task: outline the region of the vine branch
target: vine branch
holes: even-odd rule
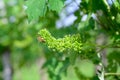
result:
[[[105,73],[105,76],[120,76],[120,73]]]

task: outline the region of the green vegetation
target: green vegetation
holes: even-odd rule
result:
[[[0,80],[38,80],[47,78],[47,80],[120,80],[120,58],[119,60],[120,52],[120,1],[118,0],[78,0],[21,0],[1,0],[0,5]],[[8,70],[9,72],[5,72]]]
[[[69,67],[71,65],[75,68],[75,72],[79,79],[82,80],[95,80],[95,78],[98,80],[98,79],[103,80],[103,79],[118,80],[120,77],[120,75],[112,75],[107,76],[105,75],[111,73],[115,74],[119,68],[119,60],[116,60],[119,54],[115,55],[115,54],[119,52],[120,44],[119,46],[120,30],[119,25],[120,27],[119,20],[119,15],[120,9],[119,0],[110,0],[112,1],[102,0],[99,1],[95,0],[81,0],[80,4],[79,2],[78,4],[77,1],[73,1],[64,5],[64,7],[62,6],[58,6],[60,5],[60,1],[58,5],[54,6],[56,4],[55,3],[51,3],[50,4],[51,0],[48,0],[44,6],[48,7],[47,8],[47,11],[45,7],[44,10],[45,11],[47,12],[43,15],[48,15],[49,13],[53,13],[54,15],[58,15],[58,11],[65,10],[70,4],[75,3],[77,4],[78,9],[76,10],[72,13],[67,12],[63,13],[68,15],[67,18],[71,14],[75,15],[77,18],[75,21],[70,27],[76,27],[76,29],[72,35],[67,34],[67,36],[65,33],[63,38],[58,37],[56,38],[52,36],[51,37],[52,32],[50,33],[45,29],[39,31],[38,33],[40,37],[41,38],[42,38],[49,48],[52,48],[49,50],[56,51],[50,54],[49,53],[49,57],[51,54],[52,58],[53,53],[55,53],[54,55],[58,55],[56,56],[54,56],[57,62],[55,63],[57,64],[61,63],[61,60],[59,62],[58,58],[60,57],[64,57],[65,59],[63,61],[67,60],[67,63],[70,64],[66,67]],[[54,72],[50,71],[49,74],[52,75],[52,80],[57,80],[61,79],[60,74],[58,75],[54,75]],[[75,67],[76,62],[76,60],[80,60],[76,63],[81,63],[82,64],[76,67],[76,65]],[[46,29],[51,30],[49,26],[51,25],[48,25]],[[27,14],[32,16],[32,14],[31,13],[27,13]],[[28,9],[26,10],[32,11],[32,9]],[[84,62],[84,60],[88,60],[88,62]],[[48,63],[52,68],[53,66],[52,65]],[[46,16],[42,16],[42,17],[47,18]],[[41,7],[37,7],[36,5],[36,9]],[[56,78],[53,78],[53,76],[56,76]],[[32,6],[30,5],[29,5],[28,8]],[[55,8],[60,8],[60,10],[58,9]],[[49,5],[53,5],[53,6],[49,6]],[[34,17],[32,20],[35,19]],[[97,75],[93,74],[96,73]],[[38,17],[41,18],[41,16]],[[28,19],[31,20],[31,18]],[[53,26],[52,24],[51,28]],[[77,53],[80,52],[80,54]],[[81,61],[82,59],[82,62],[79,62]],[[114,67],[111,66],[114,65]],[[29,0],[27,1],[30,2]],[[85,18],[86,15],[86,20]],[[114,55],[114,56],[110,56],[113,55]],[[96,68],[94,67],[97,66]],[[49,67],[48,70],[49,72]],[[79,34],[79,38],[78,36]],[[115,63],[114,61],[115,59]]]

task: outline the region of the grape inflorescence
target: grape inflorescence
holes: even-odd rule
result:
[[[54,51],[65,52],[63,51],[69,50],[73,50],[77,52],[81,52],[82,46],[82,44],[80,34],[66,35],[62,38],[57,38],[59,39],[54,38],[51,34],[47,29],[43,29],[39,31],[38,34],[41,38],[45,40],[45,42],[49,48],[53,50]]]

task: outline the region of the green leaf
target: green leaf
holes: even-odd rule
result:
[[[26,38],[25,39],[21,41],[19,40],[15,40],[14,42],[14,46],[18,48],[24,48],[28,46],[32,43],[32,39],[31,36],[26,36]]]
[[[90,61],[86,60],[80,62],[81,65],[79,65],[79,69],[81,74],[85,77],[89,77],[90,78],[94,76],[95,72],[95,68],[94,64]]]
[[[55,11],[59,13],[61,11],[64,6],[64,5],[63,1],[59,0],[49,0],[49,9]]]
[[[88,26],[88,22],[86,21],[81,21],[78,26],[78,30],[82,30],[80,31],[84,30],[85,27]]]
[[[43,17],[45,15],[47,7],[46,4],[46,0],[28,0],[26,4],[27,8],[26,12],[27,12],[29,20],[36,19],[38,19],[40,17],[38,16]]]
[[[118,13],[116,17],[116,22],[119,23],[120,23],[120,14]]]
[[[116,0],[114,3],[115,7],[119,8],[120,6],[119,2]]]

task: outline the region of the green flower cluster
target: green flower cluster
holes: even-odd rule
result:
[[[38,33],[42,39],[44,39],[46,44],[47,44],[49,48],[53,49],[53,51],[57,51],[55,50],[62,52],[68,50],[73,50],[77,52],[81,52],[82,45],[81,41],[80,34],[68,35],[64,36],[63,38],[59,38],[57,39],[53,37],[50,33],[50,32],[47,31],[49,30],[43,29],[38,32]]]

